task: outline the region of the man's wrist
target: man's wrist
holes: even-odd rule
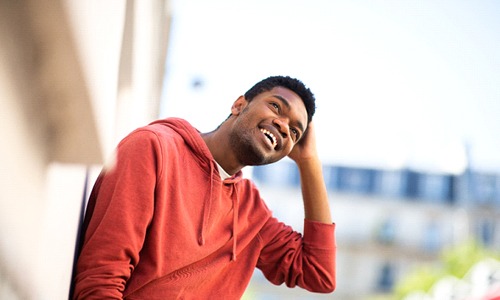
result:
[[[301,159],[296,161],[295,162],[299,169],[317,167],[321,167],[321,162],[318,156],[317,155]]]

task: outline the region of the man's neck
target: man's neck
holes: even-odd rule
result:
[[[221,127],[216,130],[211,132],[201,134],[202,137],[210,151],[215,160],[229,175],[233,175],[243,168],[236,163],[231,163],[231,161],[235,161],[233,153],[229,150],[231,149],[227,138],[228,135],[221,132],[220,133]]]

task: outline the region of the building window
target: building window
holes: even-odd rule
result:
[[[409,170],[404,173],[404,193],[407,198],[418,199],[428,201],[443,203],[452,203],[456,197],[454,192],[456,187],[454,187],[456,180],[452,175],[442,174],[433,174],[421,173]]]
[[[360,168],[338,167],[338,189],[343,192],[347,192],[367,194],[372,193],[374,185],[375,170]]]
[[[453,198],[453,180],[452,176],[437,174],[426,174],[421,177],[421,181],[419,183],[419,191],[420,197],[430,201],[437,202],[451,202]]]
[[[400,197],[404,196],[404,190],[403,188],[404,184],[403,173],[399,170],[384,170],[375,173],[374,184],[374,192],[380,195],[390,197]]]
[[[499,176],[494,175],[490,174],[474,173],[472,175],[472,185],[474,188],[472,191],[472,197],[476,202],[481,203],[490,203],[492,204],[498,200],[500,192],[500,181]]]
[[[484,219],[480,221],[478,228],[478,235],[479,239],[484,246],[489,247],[493,246],[495,242],[495,229],[496,225],[494,221],[490,219]]]
[[[254,166],[252,173],[252,178],[257,182],[265,185],[280,186],[292,186],[296,187],[300,186],[300,175],[296,166],[296,165],[285,160],[283,160],[276,163],[267,165],[259,166]]]
[[[385,219],[380,225],[377,229],[376,234],[376,238],[379,243],[387,245],[390,245],[394,243],[396,234],[396,222],[392,219]]]
[[[424,250],[429,253],[435,253],[441,250],[442,242],[442,238],[441,229],[439,225],[436,221],[433,221],[429,224],[428,224],[425,230],[424,237]]]
[[[394,268],[390,263],[386,262],[380,268],[378,277],[377,282],[377,290],[380,292],[386,293],[391,292],[392,289],[394,284],[395,278],[395,274]]]
[[[339,168],[334,166],[328,166],[325,170],[324,172],[327,189],[334,191],[338,190],[339,186]]]
[[[419,193],[419,185],[421,174],[417,172],[409,170],[404,171],[404,193],[407,198],[416,198],[420,196]]]

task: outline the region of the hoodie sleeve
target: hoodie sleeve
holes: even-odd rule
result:
[[[306,220],[304,220],[304,236],[292,230],[292,228],[280,222],[275,218],[270,218],[261,231],[261,237],[264,242],[264,246],[259,257],[257,266],[263,273],[268,280],[277,285],[284,283],[289,287],[299,286],[309,291],[323,293],[330,293],[335,289],[336,281],[336,272],[335,268],[336,250],[335,239],[334,234],[335,224],[327,224]]]
[[[90,199],[86,219],[86,228],[83,245],[76,268],[74,299],[122,299],[126,283],[139,260],[139,253],[143,245],[147,228],[153,216],[155,186],[158,178],[161,174],[160,142],[154,132],[143,130],[138,130],[126,137],[118,146],[115,164],[113,168],[101,174],[96,183]]]

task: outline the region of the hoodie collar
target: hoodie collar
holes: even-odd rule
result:
[[[224,180],[231,177],[231,175],[226,172],[217,161],[214,162],[216,163],[221,179]]]

